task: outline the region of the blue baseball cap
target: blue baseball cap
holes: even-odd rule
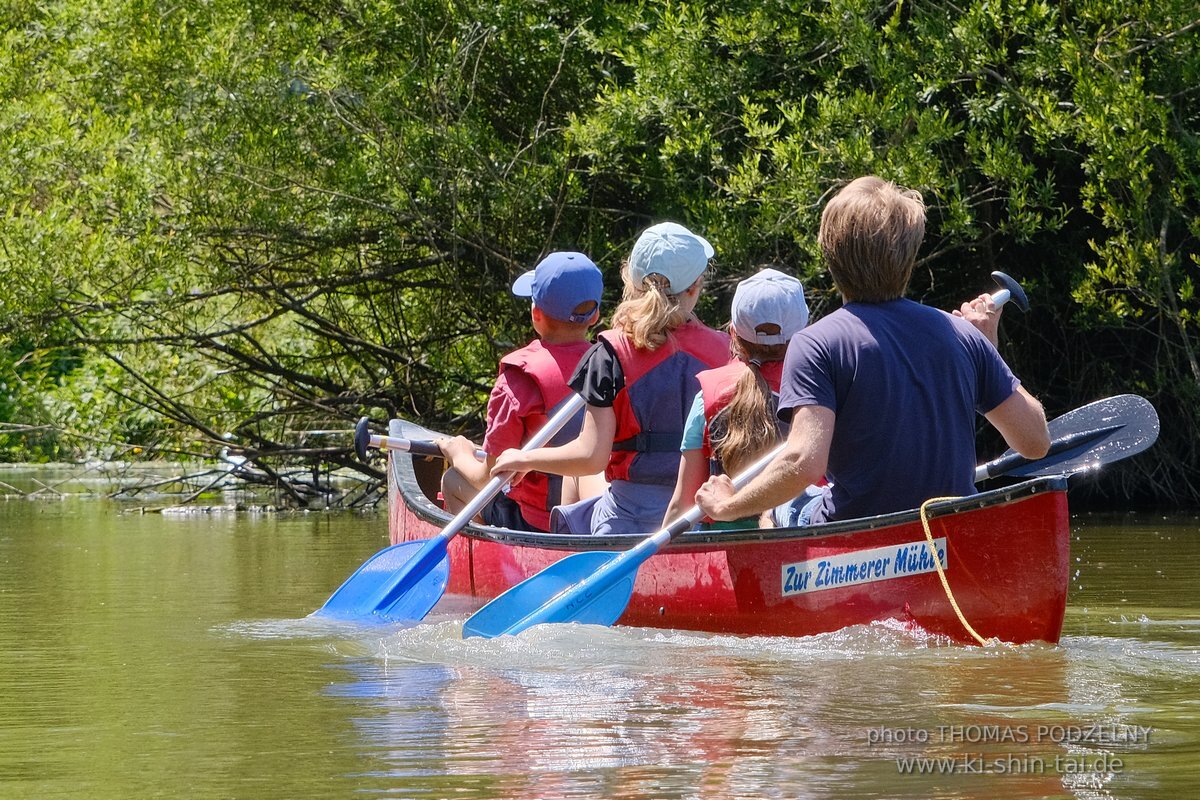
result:
[[[715,250],[707,240],[677,223],[664,222],[652,226],[643,231],[634,245],[629,258],[630,276],[637,286],[650,274],[661,274],[668,280],[671,294],[678,294],[687,290],[705,270]]]
[[[551,253],[541,260],[534,269],[519,276],[512,286],[512,293],[517,296],[532,298],[534,305],[550,317],[563,322],[586,323],[599,307],[603,289],[603,281],[601,272],[588,256],[578,252],[557,251]],[[577,313],[576,309],[588,302],[596,304],[585,313]]]

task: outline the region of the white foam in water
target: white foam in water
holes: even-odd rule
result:
[[[989,657],[1005,645],[974,649],[953,645],[948,639],[896,622],[880,622],[807,637],[750,637],[657,629],[571,624],[538,625],[516,636],[461,639],[463,619],[454,619],[391,630],[379,638],[379,657],[385,660],[505,669],[526,668],[571,672],[593,668],[617,668],[627,666],[668,669],[685,658],[690,664],[703,657],[803,662],[856,660],[884,655],[897,657],[944,658],[947,650]]]
[[[1170,643],[1102,636],[1066,636],[1058,646],[1035,642],[1015,647],[1004,643],[982,647],[964,646],[897,621],[885,621],[804,637],[740,636],[648,628],[570,624],[538,625],[516,636],[462,639],[463,615],[455,614],[412,624],[361,624],[314,617],[235,622],[218,629],[231,635],[255,639],[323,639],[334,652],[353,658],[375,658],[390,664],[432,664],[453,667],[580,673],[635,668],[652,671],[668,671],[681,662],[694,666],[707,659],[735,659],[778,664],[812,664],[885,658],[888,662],[965,662],[1023,656],[1037,658],[1046,650],[1057,651],[1075,665],[1102,661],[1107,669],[1129,674],[1160,673],[1194,680],[1200,667],[1200,649]],[[1195,627],[1197,620],[1177,620],[1168,624]],[[1117,625],[1153,625],[1158,623],[1129,620]]]
[[[321,620],[314,618],[301,618],[299,619],[272,619],[234,622],[214,628],[215,630],[250,639],[274,639],[321,638],[337,634],[346,626],[327,620]]]

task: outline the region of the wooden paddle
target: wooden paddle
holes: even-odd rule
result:
[[[622,615],[631,597],[638,567],[678,534],[691,528],[702,514],[695,506],[685,514],[625,553],[587,552],[567,556],[493,599],[464,622],[463,637],[491,637],[518,633],[536,624],[572,622],[611,625]],[[1007,474],[1029,477],[1079,473],[1134,455],[1148,448],[1156,440],[1160,423],[1152,406],[1142,398],[1130,394],[1091,403],[1051,421],[1052,443],[1048,455],[1036,460],[1003,456],[978,468],[986,478]],[[782,449],[782,445],[733,479],[738,489],[761,470]]]
[[[495,476],[434,538],[401,543],[385,548],[371,557],[348,578],[312,616],[336,618],[364,622],[415,621],[423,619],[444,594],[449,577],[448,544],[512,479],[512,473]],[[584,408],[582,396],[574,393],[532,438],[521,449],[530,450],[543,446],[570,420]]]

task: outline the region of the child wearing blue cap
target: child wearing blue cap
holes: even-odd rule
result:
[[[613,316],[612,329],[602,332],[568,382],[588,403],[580,436],[566,445],[526,451],[509,450],[501,454],[492,473],[535,469],[567,475],[590,475],[603,468],[609,485],[601,495],[555,509],[550,522],[555,532],[586,534],[649,533],[657,528],[674,486],[684,422],[697,386],[696,373],[728,362],[729,336],[704,326],[693,314],[713,247],[703,238],[674,222],[664,222],[643,230],[623,267],[624,297]]]
[[[513,283],[512,294],[532,298],[531,323],[539,338],[500,359],[499,373],[488,402],[486,432],[482,448],[487,460],[477,458],[474,444],[462,436],[437,441],[449,465],[441,482],[446,510],[456,514],[487,484],[497,456],[506,449],[520,447],[539,429],[571,393],[566,381],[590,346],[588,330],[597,322],[603,286],[601,272],[586,255],[576,252],[553,252]],[[518,530],[548,531],[551,508],[563,501],[563,478],[532,471],[485,507],[481,515],[486,524]],[[569,441],[577,435],[583,413],[552,438],[552,443]],[[575,499],[569,491],[567,500]]]
[[[807,325],[809,314],[801,281],[775,269],[765,269],[738,283],[732,303],[730,329],[734,359],[730,364],[698,374],[701,389],[695,396],[685,428],[675,490],[664,517],[664,526],[692,507],[696,493],[710,474],[735,474],[782,440],[776,417],[777,396],[781,383],[783,361],[789,340]],[[728,523],[715,523],[717,527],[759,527],[756,517]]]

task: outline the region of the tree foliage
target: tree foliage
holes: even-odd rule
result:
[[[296,452],[301,431],[341,427],[364,412],[477,433],[498,355],[529,337],[527,309],[507,294],[509,282],[552,248],[582,249],[601,263],[614,301],[621,258],[642,226],[669,217],[704,231],[717,247],[716,272],[701,313],[719,324],[735,281],[765,263],[800,275],[818,315],[838,304],[814,243],[822,203],[845,179],[872,172],[922,190],[931,211],[927,237],[910,295],[947,309],[988,286],[987,272],[1003,268],[1026,285],[1035,309],[1006,325],[1005,356],[1053,414],[1105,394],[1135,391],[1155,401],[1170,433],[1156,449],[1095,486],[1113,495],[1192,503],[1200,499],[1196,277],[1200,235],[1198,20],[1193,2],[868,2],[864,0],[608,3],[581,0],[449,1],[48,0],[38,4],[9,0],[3,6],[0,196],[0,334],[0,418],[44,428],[0,443],[12,458],[118,455],[134,446],[160,452],[208,453],[232,441],[267,468],[286,455],[348,463],[347,451],[332,444]]]

